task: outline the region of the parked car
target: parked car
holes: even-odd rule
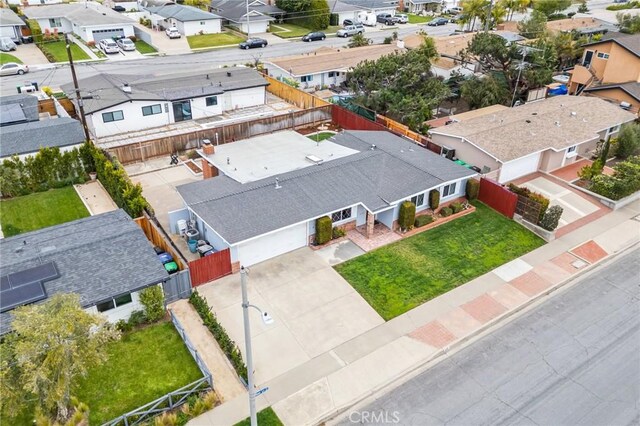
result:
[[[404,14],[396,14],[394,17],[395,22],[402,24],[408,23],[409,21],[408,15]]]
[[[394,16],[389,13],[382,13],[377,15],[376,20],[379,23],[383,23],[387,25],[392,25],[394,22]]]
[[[27,65],[10,62],[11,63],[6,63],[0,66],[0,76],[13,75],[17,74],[22,75],[29,72],[28,66]]]
[[[125,51],[135,51],[136,49],[135,43],[130,39],[125,37],[123,38],[117,39],[116,42],[119,48]]]
[[[181,34],[178,29],[179,28],[174,27],[170,27],[165,30],[166,35],[171,39],[180,38],[181,38]]]
[[[302,37],[302,41],[308,42],[313,41],[322,40],[326,39],[326,37],[325,33],[321,32],[310,32]]]
[[[99,42],[99,48],[106,54],[116,53],[120,53],[120,48],[118,45],[113,39],[109,38],[104,38],[106,39],[101,39]]]
[[[344,38],[352,36],[358,34],[363,34],[365,30],[363,25],[362,24],[359,24],[355,25],[347,26],[337,31],[336,36],[339,37],[344,37]]]
[[[443,9],[443,13],[447,14],[456,15],[462,13],[463,9],[464,8],[458,7],[452,7],[444,10]]]
[[[6,52],[13,51],[17,49],[17,47],[13,40],[9,37],[0,37],[0,51]]]
[[[449,20],[441,17],[439,18],[434,19],[427,23],[428,26],[438,26],[445,25],[447,24]]]
[[[126,10],[126,8],[120,5],[116,5],[111,9],[117,12],[125,12]]]
[[[266,47],[268,43],[267,40],[259,38],[250,38],[245,41],[239,44],[240,49],[246,49],[262,47],[262,48]]]
[[[343,27],[359,24],[360,22],[356,20],[352,19],[345,19],[343,22]]]

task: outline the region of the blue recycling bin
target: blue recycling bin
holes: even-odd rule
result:
[[[190,252],[195,253],[196,253],[197,249],[197,240],[189,240],[188,243],[188,245]]]

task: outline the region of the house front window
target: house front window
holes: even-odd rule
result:
[[[162,113],[162,108],[161,104],[155,104],[157,105],[146,106],[142,107],[142,110],[143,116],[147,116]]]
[[[455,194],[456,190],[456,184],[458,183],[454,183],[444,186],[442,194],[443,197],[451,196],[451,195]]]
[[[313,76],[311,75],[301,76],[301,82],[305,83],[306,82],[311,82],[313,80]]]
[[[337,77],[339,76],[339,72],[337,71],[331,71],[329,72],[328,73],[328,77]]]
[[[102,114],[103,122],[106,123],[115,121],[119,121],[124,119],[123,111],[119,109],[119,111],[108,112]]]
[[[206,105],[207,107],[211,106],[215,106],[219,104],[218,103],[217,96],[211,96],[206,98],[205,97]]]
[[[422,206],[424,203],[424,194],[420,194],[411,198],[411,202],[417,207]]]
[[[99,312],[104,312],[128,304],[132,302],[132,297],[130,293],[123,295],[117,297],[97,304],[96,307]]]
[[[609,58],[609,54],[600,52],[600,53],[597,54],[597,57],[601,59],[607,60]]]
[[[347,208],[349,209],[346,209],[334,212],[331,214],[331,218],[333,223],[343,221],[348,219],[351,218],[352,213],[351,208]]]
[[[49,26],[52,27],[58,28],[62,27],[62,26],[60,18],[50,18],[49,21]]]

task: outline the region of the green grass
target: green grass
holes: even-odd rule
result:
[[[223,32],[225,33],[188,36],[187,40],[191,49],[222,46],[229,45],[235,45],[245,40],[245,38],[229,32]]]
[[[0,223],[3,232],[6,237],[63,223],[89,216],[89,213],[73,187],[68,187],[49,190],[45,192],[35,193],[20,197],[0,201]]]
[[[157,51],[154,47],[142,40],[136,40],[135,43],[136,48],[141,54],[145,54],[156,53]]]
[[[271,24],[270,28],[270,32],[279,37],[284,38],[295,38],[303,36],[313,31],[308,28],[293,24]],[[326,30],[320,30],[326,34],[331,34],[337,32],[337,30],[341,28],[340,26],[329,26]]]
[[[414,24],[426,23],[432,20],[433,18],[434,17],[426,16],[421,16],[413,14],[407,14],[409,23]]]
[[[80,382],[75,394],[80,400],[88,404],[90,411],[90,424],[98,425],[149,402],[190,383],[203,376],[171,322],[162,322],[124,335],[120,341],[110,343],[108,347],[109,358],[106,363],[90,370],[88,375]]]
[[[329,132],[322,132],[313,135],[309,135],[308,138],[314,141],[322,141],[326,139],[328,139],[333,136],[335,136],[335,133]]]
[[[65,41],[46,41],[39,45],[40,49],[44,52],[46,57],[48,52],[52,59],[47,58],[52,62],[68,62],[68,58]],[[87,53],[74,43],[71,43],[71,52],[74,61],[91,59]]]
[[[283,424],[271,407],[269,407],[257,413],[257,421],[260,426],[283,426]],[[234,426],[250,426],[250,419],[248,418],[244,420],[235,424]]]
[[[22,65],[22,61],[16,57],[10,54],[4,53],[0,53],[0,64],[6,64],[4,63],[14,62]]]
[[[475,202],[476,212],[459,218],[435,228],[378,249],[336,266],[337,270],[385,320],[391,319],[415,307],[479,276],[544,244],[543,240],[515,222],[503,216],[481,203]]]

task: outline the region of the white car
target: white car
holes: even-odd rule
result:
[[[117,43],[118,47],[124,51],[135,51],[136,49],[135,43],[130,39],[125,37],[126,38],[121,38],[116,40],[116,45]]]
[[[22,75],[28,72],[29,70],[27,65],[20,64],[12,62],[6,63],[0,66],[0,76],[13,75],[17,74]]]
[[[120,48],[118,45],[113,39],[109,38],[104,38],[106,39],[101,39],[99,42],[99,48],[106,54],[116,53],[120,53]]]
[[[177,28],[175,27],[170,27],[165,30],[166,35],[171,39],[177,38],[181,38],[181,34]]]

